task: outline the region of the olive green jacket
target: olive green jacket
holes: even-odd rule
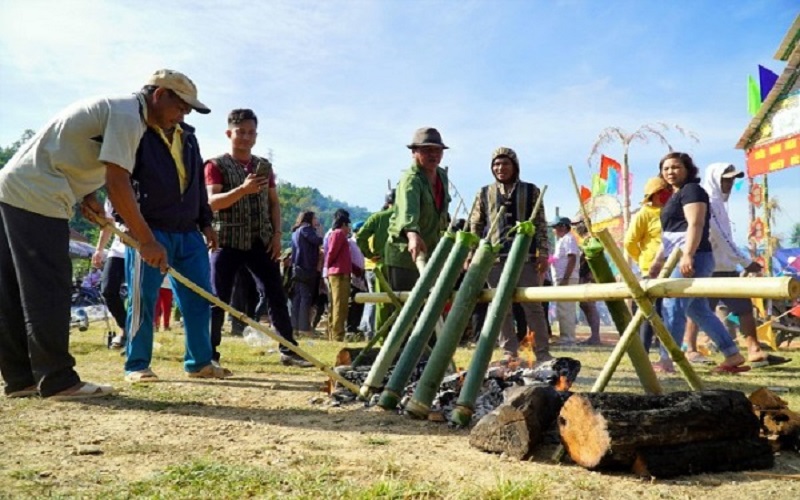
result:
[[[434,199],[433,187],[419,167],[414,163],[402,176],[396,187],[396,197],[394,209],[389,225],[388,238],[385,249],[385,263],[389,266],[417,269],[408,250],[407,230],[419,233],[425,243],[429,256],[433,251],[448,223],[448,205],[451,200],[446,169],[437,166],[437,173],[443,185],[444,199],[441,210],[436,210]]]

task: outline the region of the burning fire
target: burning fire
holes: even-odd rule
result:
[[[520,344],[519,349],[520,358],[526,359],[528,368],[533,368],[535,361],[534,350],[535,344],[534,335],[534,331],[529,328],[526,335]]]

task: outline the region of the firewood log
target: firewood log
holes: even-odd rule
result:
[[[762,438],[744,438],[740,439],[697,442],[685,444],[639,448],[631,471],[638,475],[665,478],[696,473],[750,470],[771,468],[774,464],[774,456],[768,441]]]
[[[787,402],[768,389],[762,387],[751,394],[749,398],[753,405],[755,413],[761,425],[762,435],[770,439],[774,444],[775,451],[782,449],[800,451],[800,414],[789,409]]]
[[[549,428],[555,427],[556,420],[563,403],[562,398],[552,386],[546,385],[516,387],[500,406],[482,418],[471,431],[470,444],[479,449],[494,453],[503,453],[518,459],[524,459],[530,456]]]
[[[692,392],[677,392],[665,395],[640,395],[613,393],[574,394],[565,404],[560,413],[558,420],[562,442],[570,456],[576,463],[587,468],[629,468],[633,462],[638,448],[671,445],[713,440],[754,438],[758,436],[758,422],[753,413],[751,404],[743,393],[737,391],[715,390]]]

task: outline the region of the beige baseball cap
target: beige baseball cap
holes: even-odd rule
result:
[[[197,99],[197,88],[191,79],[182,73],[174,70],[166,69],[159,69],[148,80],[146,85],[160,87],[172,90],[176,94],[196,111],[202,114],[207,114],[211,111],[207,106]]]

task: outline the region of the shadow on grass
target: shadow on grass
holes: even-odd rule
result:
[[[209,404],[199,401],[175,401],[153,400],[123,395],[119,395],[111,398],[87,400],[80,404],[121,411],[129,410],[142,411],[150,411],[175,415],[243,422],[252,422],[296,428],[343,432],[357,430],[361,432],[372,432],[384,434],[409,435],[467,435],[469,431],[451,429],[441,423],[413,420],[392,412],[369,410],[358,404],[346,409],[338,409],[332,412],[325,408],[247,408],[215,404]]]

